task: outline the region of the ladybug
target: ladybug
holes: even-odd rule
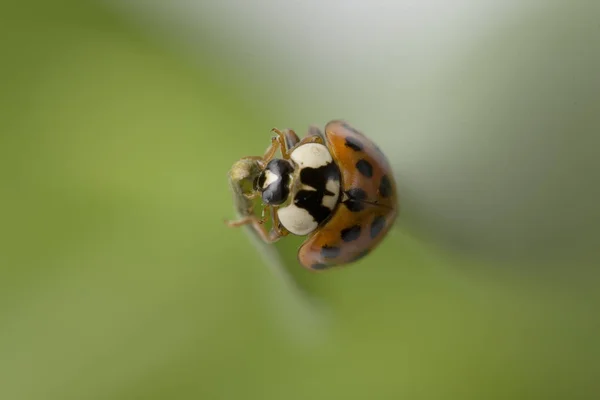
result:
[[[289,234],[308,236],[298,251],[298,259],[301,265],[313,271],[319,271],[352,263],[362,258],[379,245],[395,221],[398,209],[395,179],[388,160],[375,143],[343,120],[333,120],[326,124],[324,131],[312,126],[302,141],[292,129],[279,130],[274,127],[271,145],[263,156],[251,156],[240,159],[230,170],[230,182],[235,195],[238,211],[241,215],[238,220],[226,222],[232,227],[250,225],[265,242],[272,243]],[[253,199],[262,198],[262,219],[254,213]],[[269,217],[273,220],[271,229],[267,230],[265,223]],[[281,153],[281,158],[274,158],[278,149]]]

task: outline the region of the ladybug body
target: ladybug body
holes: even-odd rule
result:
[[[273,224],[269,233],[264,226],[265,217],[261,220],[248,208],[241,211],[242,219],[228,223],[233,226],[250,224],[265,242],[273,242],[288,234],[308,236],[298,251],[298,259],[303,266],[312,270],[322,270],[351,263],[363,257],[380,243],[394,223],[397,213],[397,201],[396,186],[391,168],[385,156],[372,141],[343,121],[335,120],[327,123],[324,133],[312,126],[306,137],[300,140],[293,130],[272,130],[278,134],[272,140],[272,144],[263,157],[245,157],[233,166],[230,176],[237,176],[236,185],[240,187],[243,181],[252,181],[252,190],[235,192],[249,200],[261,196],[263,204],[263,215],[269,211]],[[273,158],[278,147],[282,154],[282,158]]]

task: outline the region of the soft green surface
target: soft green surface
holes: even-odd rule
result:
[[[405,233],[397,229],[377,252],[352,268],[330,274],[312,275],[289,262],[290,270],[327,308],[315,308],[313,318],[295,309],[243,230],[228,230],[222,221],[233,216],[225,174],[233,161],[242,155],[261,153],[266,146],[273,116],[239,100],[240,87],[215,84],[212,71],[190,66],[102,9],[73,1],[68,10],[46,5],[33,11],[25,4],[0,12],[0,32],[2,48],[0,107],[0,400],[128,399],[435,399],[595,398],[598,388],[597,306],[592,291],[553,281],[507,274],[483,265],[445,262]],[[282,246],[285,258],[294,261],[296,240]]]

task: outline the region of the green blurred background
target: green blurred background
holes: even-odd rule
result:
[[[300,97],[278,85],[299,71],[281,72],[277,60],[251,51],[255,66],[240,64],[230,55],[247,53],[208,28],[231,29],[224,19],[201,25],[192,42],[180,47],[149,15],[138,19],[104,2],[73,1],[32,1],[0,5],[0,400],[41,399],[435,399],[596,399],[600,394],[597,246],[597,145],[599,108],[597,7],[589,3],[555,3],[524,21],[507,23],[508,34],[477,38],[487,45],[473,48],[463,59],[484,64],[456,63],[445,78],[429,69],[418,89],[405,82],[397,89],[422,108],[383,96],[378,104],[340,92],[340,104],[330,97],[326,73]],[[263,153],[272,127],[291,127],[302,133],[312,123],[323,125],[333,118],[345,118],[383,143],[396,170],[404,204],[399,224],[377,251],[352,267],[325,274],[310,274],[294,262],[299,239],[281,241],[272,255],[243,231],[226,228],[222,221],[234,217],[226,171],[240,156]],[[482,147],[514,149],[497,156],[504,162],[483,162],[487,155],[459,165],[446,158],[466,149],[480,155]],[[528,176],[531,149],[566,168],[533,167],[541,181]],[[376,98],[380,87],[365,69],[344,87],[376,87],[364,95]],[[532,53],[510,52],[530,34],[550,37]],[[288,272],[302,290],[296,291],[272,271]],[[472,190],[443,186],[455,175]],[[418,141],[434,131],[448,141]],[[534,133],[527,142],[512,125]],[[454,122],[477,133],[458,133]],[[501,90],[476,91],[495,82]],[[537,76],[533,89],[522,85]],[[474,79],[472,88],[455,86]],[[502,209],[510,197],[515,208]],[[538,20],[543,33],[531,27]],[[402,118],[403,109],[414,119]],[[520,113],[510,112],[516,102]]]

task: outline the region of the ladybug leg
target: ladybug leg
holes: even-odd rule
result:
[[[309,137],[316,136],[322,138],[320,139],[324,139],[324,135],[320,128],[319,127],[315,125],[311,125],[309,128],[307,135],[307,137]]]
[[[266,151],[262,157],[247,157],[247,158],[260,160],[264,164],[268,163],[275,155],[278,149],[281,151],[282,157],[284,159],[289,159],[289,154],[293,148],[294,148],[301,142],[295,131],[288,129],[281,130],[274,128],[270,131],[278,135],[271,138],[271,146]]]
[[[257,160],[264,168],[269,161],[274,157],[278,149],[281,149],[282,155],[284,159],[288,159],[289,157],[286,146],[286,138],[285,133],[278,130],[274,128],[274,132],[278,133],[278,136],[272,137],[271,140],[271,144],[265,152],[263,156],[249,156],[244,158],[246,159]]]
[[[272,144],[265,154],[264,161],[267,162],[272,158],[276,151],[278,146],[280,147],[283,159],[289,159],[289,155],[292,150],[300,145],[308,143],[317,143],[324,144],[324,138],[318,127],[311,127],[307,136],[301,140],[294,131],[290,129],[286,129],[282,131],[276,128],[274,128],[270,131],[277,134],[277,136],[272,138]]]
[[[286,236],[290,233],[286,229],[282,227],[275,208],[271,208],[271,216],[273,221],[273,225],[272,230],[275,230],[280,237]]]
[[[269,232],[264,225],[263,221],[259,219],[255,216],[248,216],[235,221],[227,221],[228,226],[233,227],[238,227],[250,224],[255,232],[259,235],[262,240],[267,243],[273,243],[280,239],[280,236],[277,231],[273,230]]]
[[[324,144],[324,140],[322,136],[316,135],[310,135],[309,133],[309,135],[303,138],[298,144],[298,146],[309,143],[315,143]]]
[[[262,158],[261,158],[265,166],[272,158],[273,158],[276,152],[281,145],[277,137],[273,137],[271,140],[271,144],[269,148],[267,149]]]
[[[271,138],[271,144],[262,156],[247,156],[242,158],[245,160],[256,160],[260,164],[262,168],[265,168],[267,163],[272,160],[276,152],[280,148],[284,159],[288,159],[289,156],[285,147],[285,138],[282,136],[276,136]],[[283,135],[285,134],[279,131],[277,131]]]
[[[278,142],[280,147],[283,159],[289,159],[289,152],[301,141],[297,135],[294,131],[290,129],[286,129],[282,131],[276,128],[274,128],[270,131],[278,135],[272,138],[272,143]]]
[[[276,128],[274,128],[270,131],[277,134],[283,150],[288,152],[296,146],[300,139],[293,129],[285,129],[282,131]]]
[[[286,235],[288,233],[282,234],[275,226],[268,232],[264,224],[266,220],[266,216],[265,215],[266,209],[271,207],[265,207],[263,210],[263,215],[260,220],[256,215],[250,215],[239,219],[234,221],[226,221],[226,224],[230,227],[238,227],[246,225],[250,225],[263,241],[267,243],[273,243],[280,239],[281,237]],[[271,215],[275,215],[272,209],[271,210]]]
[[[323,144],[324,143],[323,134],[316,125],[310,128],[308,136],[301,140],[293,130],[289,129],[280,130],[274,127],[271,131],[277,135],[277,136],[272,137],[270,146],[265,152],[263,156],[249,156],[242,158],[246,160],[255,160],[259,162],[263,168],[275,155],[278,149],[280,149],[283,159],[289,159],[289,153],[296,147],[301,144],[311,143],[315,142]]]

